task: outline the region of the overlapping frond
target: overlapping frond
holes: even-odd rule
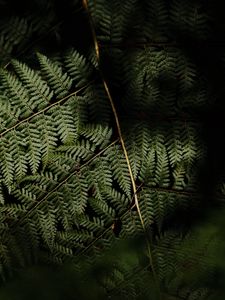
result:
[[[186,219],[202,200],[199,190],[199,167],[206,157],[204,141],[201,137],[202,119],[198,118],[197,112],[209,106],[207,80],[190,54],[177,44],[177,39],[183,43],[183,36],[204,39],[208,31],[207,16],[200,5],[175,0],[170,3],[163,0],[89,1],[83,1],[95,31],[100,53],[100,60],[96,59],[93,49],[88,49],[91,54],[86,56],[74,49],[68,50],[65,55],[51,59],[39,52],[33,67],[13,58],[9,68],[0,69],[0,276],[4,281],[17,270],[33,264],[44,263],[55,265],[72,262],[78,273],[85,276],[86,271],[108,263],[108,269],[96,279],[104,295],[113,299],[157,299],[159,292],[165,299],[206,299],[210,291],[205,281],[199,285],[202,276],[206,276],[207,271],[216,270],[211,257],[207,256],[208,250],[212,255],[214,228],[208,228],[203,236],[196,231],[186,235],[182,218]],[[15,46],[32,30],[38,30],[32,21],[12,19],[7,30],[4,26],[0,30],[0,46],[4,45],[5,56],[10,56]],[[122,138],[115,122],[106,90],[106,81],[110,89],[118,118],[121,128]],[[223,202],[225,188],[222,181],[215,196]],[[198,278],[191,283],[186,273],[193,275],[198,265]],[[128,238],[135,241],[136,245],[126,242]]]

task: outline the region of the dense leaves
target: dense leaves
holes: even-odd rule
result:
[[[36,19],[28,15],[6,19],[6,25],[0,24],[0,43],[2,62],[0,73],[0,275],[3,282],[34,264],[46,264],[56,268],[67,263],[72,267],[57,277],[50,269],[31,269],[19,278],[26,285],[37,285],[25,276],[50,277],[54,279],[46,287],[43,279],[37,299],[53,297],[60,300],[66,292],[71,299],[107,299],[213,299],[217,292],[214,285],[219,272],[223,272],[224,267],[220,265],[214,253],[223,232],[215,226],[198,226],[193,229],[190,225],[192,216],[200,219],[204,197],[200,183],[203,165],[207,159],[206,142],[203,138],[204,121],[203,114],[212,107],[214,95],[210,88],[209,80],[195,56],[185,48],[185,38],[201,42],[207,39],[210,33],[207,12],[199,0],[189,4],[179,0],[169,2],[162,0],[91,1],[82,6],[76,1],[70,1],[65,10],[75,9],[78,22],[75,27],[83,27],[85,21],[89,31],[97,41],[100,51],[100,60],[96,59],[93,43],[83,44],[83,40],[71,47],[62,46],[63,35],[57,24],[52,29],[59,47],[48,54],[40,40],[36,46],[30,45],[32,54],[19,58],[15,55],[22,45],[26,48],[30,39],[45,35],[38,24],[45,24],[46,31],[55,19],[59,4],[52,0],[44,11],[43,21],[37,9]],[[222,177],[213,196],[222,203],[225,192]],[[64,274],[76,283],[76,295],[69,288],[65,291]],[[22,283],[16,299],[32,297],[33,289],[25,291]],[[112,111],[106,88],[110,89],[117,113]],[[115,115],[118,119],[122,135],[115,123]],[[7,286],[2,295],[2,300],[9,291]],[[57,282],[62,282],[63,288],[57,287]],[[35,58],[33,50],[39,50]],[[44,22],[49,15],[49,23]],[[137,190],[134,196],[134,184]],[[81,37],[76,30],[74,34]]]

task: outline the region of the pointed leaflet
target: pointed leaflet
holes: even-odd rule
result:
[[[92,195],[96,198],[104,201],[105,195],[104,193],[112,186],[112,172],[109,165],[108,164],[107,160],[103,158],[96,158],[94,162],[86,169],[84,175],[87,179],[88,183],[88,188],[92,190]]]
[[[24,134],[26,134],[26,136],[28,147],[26,154],[28,162],[30,166],[32,173],[34,174],[36,173],[41,162],[42,154],[42,147],[41,134],[36,124],[32,123],[26,123],[26,125],[23,129]]]
[[[39,53],[37,54],[43,76],[46,80],[48,84],[54,92],[56,96],[56,98],[61,98],[66,96],[69,92],[72,85],[72,81],[67,74],[67,73],[63,72],[62,68],[55,62],[51,61],[45,56]]]
[[[104,154],[105,154],[109,162],[109,165],[112,170],[113,176],[118,183],[120,187],[126,194],[129,198],[131,195],[131,182],[126,160],[125,159],[124,154],[119,145],[114,145],[113,146],[106,150]]]
[[[2,83],[7,92],[7,94],[9,97],[9,101],[12,106],[14,109],[18,109],[22,110],[20,116],[25,117],[27,117],[32,114],[35,107],[34,103],[30,102],[30,99],[28,91],[14,74],[10,74],[10,73],[4,70],[1,70],[0,74],[1,80]]]
[[[10,191],[12,186],[14,177],[15,163],[13,158],[13,154],[9,151],[8,150],[8,140],[4,137],[2,137],[0,141],[0,162],[1,172],[3,175],[5,182],[6,185],[9,191]]]
[[[171,166],[173,167],[175,166],[182,161],[183,157],[183,144],[182,146],[180,123],[176,122],[172,127],[171,125],[169,130],[168,128],[168,133],[166,139],[166,145]]]
[[[57,132],[55,126],[54,120],[52,116],[42,114],[42,115],[37,118],[36,117],[38,127],[41,133],[41,139],[42,147],[41,145],[42,156],[42,160],[44,164],[44,166],[46,165],[50,158],[51,153],[54,151],[57,145]]]
[[[17,179],[22,178],[27,172],[27,164],[25,148],[26,145],[24,133],[13,130],[7,135],[8,139],[8,142],[9,146],[8,150],[13,156],[15,166],[14,175]]]
[[[53,114],[53,117],[55,121],[55,123],[57,127],[57,131],[63,144],[70,144],[74,142],[77,139],[78,135],[76,125],[73,114],[69,106],[65,105],[55,107]]]
[[[42,208],[37,209],[33,215],[33,219],[39,224],[39,230],[46,245],[51,248],[54,242],[56,233],[56,223],[55,208],[48,200]]]
[[[46,82],[44,81],[37,71],[30,69],[27,65],[17,61],[18,60],[12,60],[12,64],[21,81],[25,87],[26,87],[29,92],[30,98],[30,102],[35,104],[34,105],[38,108],[42,109],[40,108],[46,107],[52,98],[53,94]]]
[[[84,180],[79,182],[79,181],[78,177],[75,182],[69,183],[65,183],[59,190],[59,192],[63,193],[64,202],[66,203],[67,201],[68,205],[68,211],[71,216],[75,222],[78,215],[82,214],[86,206],[87,198],[87,194],[86,183]]]
[[[77,87],[81,87],[88,83],[91,79],[91,76],[93,72],[93,66],[87,62],[86,58],[81,55],[75,50],[72,50],[68,52],[68,53],[65,57],[65,68],[67,69],[68,73],[71,77],[75,83]]]
[[[0,103],[1,107],[0,112],[0,128],[1,132],[4,132],[8,128],[14,125],[18,122],[21,111],[20,108],[14,108],[10,103],[10,99],[5,95],[0,95]]]

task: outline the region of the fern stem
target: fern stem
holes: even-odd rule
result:
[[[112,222],[103,232],[87,245],[83,250],[79,252],[79,255],[82,255],[83,254],[95,244],[98,240],[104,236],[104,234],[105,234],[111,230],[112,230]],[[119,216],[120,219],[123,220],[131,210],[135,208],[137,206],[134,204],[130,207]],[[137,191],[138,193],[138,191],[141,187],[142,186],[138,187]],[[134,195],[133,194],[132,199],[134,199]]]
[[[175,194],[189,196],[189,197],[193,196],[197,197],[198,195],[198,194],[191,191],[190,192],[181,190],[171,189],[159,187],[150,187],[148,186],[149,189],[153,191],[160,192]]]
[[[64,179],[54,188],[45,196],[40,200],[32,205],[31,206],[27,211],[24,216],[11,226],[12,227],[16,228],[18,226],[16,225],[21,225],[26,218],[41,204],[46,200],[55,192],[74,175],[79,173],[82,169],[93,161],[102,154],[110,147],[115,144],[118,140],[115,140],[105,148],[99,152],[82,165],[79,168],[79,170],[77,170],[77,166],[73,166],[71,169],[71,173]]]
[[[143,217],[140,209],[139,202],[137,194],[137,190],[136,185],[131,166],[128,154],[123,137],[122,133],[119,119],[115,105],[110,91],[107,83],[104,77],[103,73],[99,66],[99,70],[105,90],[106,93],[110,102],[113,113],[115,120],[118,133],[120,142],[123,150],[127,165],[131,181],[133,191],[134,195],[134,200],[143,230],[145,234],[146,241],[149,259],[154,279],[159,291],[159,299],[161,299],[161,295],[160,286],[157,274],[155,268],[154,269],[153,259],[150,240],[149,240]],[[92,18],[88,8],[88,0],[82,0],[83,5],[85,10],[86,10],[88,16],[92,34],[98,65],[100,66],[100,55],[99,46]]]
[[[14,125],[8,128],[2,132],[0,134],[0,138],[7,133],[16,128],[20,125],[29,121],[34,118],[34,117],[43,113],[47,111],[53,107],[67,100],[71,97],[77,94],[82,91],[92,83],[93,82],[89,82],[89,83],[79,89],[74,92],[73,92],[61,99],[46,107],[39,111],[24,119],[20,121]]]

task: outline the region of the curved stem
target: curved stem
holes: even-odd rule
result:
[[[155,268],[154,269],[153,259],[150,240],[149,240],[146,227],[143,218],[140,208],[137,193],[137,189],[128,154],[123,137],[122,133],[119,119],[115,105],[110,91],[107,83],[101,70],[100,65],[100,55],[99,46],[92,18],[88,8],[88,0],[82,0],[83,6],[86,11],[88,15],[90,25],[96,54],[96,56],[99,66],[99,71],[101,76],[105,91],[107,95],[110,102],[113,113],[115,120],[118,133],[123,152],[126,160],[127,165],[132,186],[134,196],[135,204],[142,227],[145,234],[149,259],[154,279],[157,286],[159,290],[159,297],[161,300],[161,296],[160,287],[157,274]]]

